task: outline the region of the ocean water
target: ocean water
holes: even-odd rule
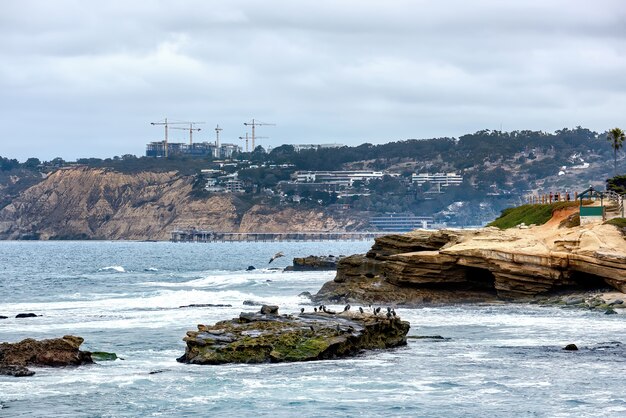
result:
[[[182,338],[199,323],[213,323],[256,308],[242,305],[245,299],[280,305],[282,313],[313,309],[306,298],[297,296],[304,291],[314,292],[335,275],[331,272],[282,272],[267,269],[287,266],[293,256],[364,253],[372,242],[354,242],[180,244],[137,242],[0,242],[0,314],[11,317],[0,321],[0,341],[14,342],[29,337],[40,339],[72,334],[84,337],[83,350],[116,352],[123,359],[75,368],[34,368],[36,376],[21,378],[0,376],[0,416],[5,417],[184,417],[189,416],[254,417],[354,417],[456,417],[509,416],[513,417],[624,416],[626,412],[626,315],[607,316],[595,312],[523,305],[460,305],[396,310],[402,318],[411,322],[410,336],[441,336],[445,339],[410,339],[408,346],[386,351],[370,351],[352,359],[284,364],[202,366],[179,364],[174,360],[185,352]],[[18,312],[35,312],[42,317],[14,319]],[[181,307],[192,304],[228,304],[232,307]],[[268,266],[268,259],[279,250],[287,255]],[[568,353],[560,348],[575,342],[582,350]],[[257,266],[257,271],[245,272],[247,265]]]

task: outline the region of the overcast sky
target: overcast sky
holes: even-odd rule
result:
[[[274,146],[284,143],[378,143],[413,138],[454,137],[484,129],[551,131],[581,125],[601,132],[616,125],[626,129],[626,4],[623,0],[503,1],[499,0],[381,1],[355,0],[171,1],[0,0],[0,155],[23,160],[32,155],[46,160],[59,156],[67,160],[88,156],[105,157],[126,154],[144,155],[146,142],[163,139],[163,129],[149,124],[165,118],[206,122],[195,139],[213,141],[215,124],[221,125],[223,142],[234,142],[247,131],[243,123],[254,118],[277,125],[258,128],[257,135],[270,136],[259,143]],[[185,142],[189,135],[181,130],[171,130],[170,141]]]

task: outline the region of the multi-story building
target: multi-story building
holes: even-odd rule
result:
[[[241,152],[241,147],[235,144],[224,143],[220,145],[219,150],[213,142],[202,142],[190,144],[184,143],[179,143],[167,142],[167,155],[186,155],[202,157],[206,157],[210,156],[215,158],[224,159],[230,159],[235,152]],[[151,157],[165,157],[165,141],[150,142],[146,146],[146,156]]]
[[[217,176],[222,171],[216,170],[202,170],[203,174],[211,176],[206,181],[205,190],[216,193],[245,193],[243,182],[239,180],[237,174],[232,174]]]
[[[216,155],[217,158],[226,159],[228,159],[232,158],[233,154],[240,152],[241,152],[241,147],[235,144],[226,143],[222,143],[220,146],[219,151],[219,155]]]
[[[367,183],[372,179],[382,178],[386,173],[379,171],[298,171],[294,173],[293,178],[296,183],[311,183],[332,184],[345,187],[351,187],[355,181],[362,181]]]
[[[412,182],[418,184],[416,185],[421,186],[427,182],[432,184],[437,185],[444,187],[446,186],[461,185],[463,181],[463,177],[461,175],[452,172],[448,173],[436,173],[432,174],[426,173],[412,174]]]
[[[407,232],[416,229],[426,229],[431,228],[434,220],[433,217],[425,216],[416,216],[412,214],[404,214],[390,213],[382,216],[378,216],[370,218],[370,224],[380,230],[386,231]]]
[[[194,144],[167,142],[167,155],[187,155],[203,157],[206,156],[213,156],[215,153],[215,144],[207,142],[194,143]],[[150,142],[146,146],[146,157],[165,157],[166,153],[165,141]]]
[[[343,144],[333,143],[329,143],[325,144],[291,144],[296,152],[300,152],[300,151],[313,149],[314,150],[328,148],[340,148],[344,146]]]

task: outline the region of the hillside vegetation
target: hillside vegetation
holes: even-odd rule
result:
[[[524,204],[528,195],[582,191],[591,185],[602,190],[606,178],[611,177],[613,153],[605,134],[578,127],[549,133],[538,131],[520,131],[506,132],[485,130],[455,138],[412,139],[377,145],[369,144],[296,151],[292,145],[283,145],[266,152],[261,146],[248,153],[237,153],[229,161],[215,161],[209,157],[195,157],[172,154],[166,158],[139,157],[128,154],[111,158],[81,158],[74,162],[68,162],[59,157],[49,161],[30,158],[24,162],[0,157],[0,209],[7,208],[4,216],[27,219],[31,214],[8,212],[35,210],[30,204],[23,204],[23,199],[32,195],[26,192],[60,171],[72,168],[94,170],[102,176],[115,173],[133,177],[164,175],[163,184],[175,184],[175,180],[184,180],[186,195],[180,195],[175,203],[164,205],[166,212],[155,214],[164,219],[173,219],[170,212],[183,209],[183,205],[203,205],[211,199],[225,195],[205,189],[209,176],[199,170],[212,169],[223,177],[236,176],[244,192],[230,196],[238,220],[228,229],[245,228],[244,214],[259,204],[266,213],[289,210],[318,212],[328,214],[336,210],[349,217],[361,219],[366,226],[370,217],[398,213],[434,217],[434,222],[451,226],[469,226],[482,225],[494,219],[503,208]],[[342,190],[312,189],[287,184],[295,172],[300,170],[363,170],[382,171],[386,174],[380,178],[357,182]],[[428,182],[421,184],[412,181],[412,173],[450,173],[462,176],[462,184],[438,187]],[[550,213],[541,215],[534,207],[528,214],[514,213],[519,219],[509,222],[540,223]],[[106,237],[106,233],[95,235],[102,222],[99,215],[90,214],[91,231],[77,233]],[[102,196],[119,195],[131,202],[131,193],[142,193],[129,186],[127,190],[108,190]],[[608,185],[617,191],[626,190],[626,179],[617,177]],[[149,205],[151,201],[138,199],[133,205]],[[109,199],[107,204],[115,209],[118,201]],[[64,216],[58,209],[50,219]],[[617,161],[624,173],[624,158]],[[65,204],[67,197],[59,199],[59,204]],[[50,188],[50,194],[63,196]],[[260,216],[260,210],[254,210],[255,216]],[[190,217],[189,226],[195,222]]]
[[[495,220],[487,225],[492,226],[502,229],[508,229],[522,224],[529,225],[542,225],[551,219],[555,211],[566,208],[577,206],[579,202],[557,202],[550,204],[528,204],[503,210],[501,215]]]

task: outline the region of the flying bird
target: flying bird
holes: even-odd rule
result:
[[[275,259],[285,256],[283,252],[278,252],[269,260],[268,264],[272,263]]]

